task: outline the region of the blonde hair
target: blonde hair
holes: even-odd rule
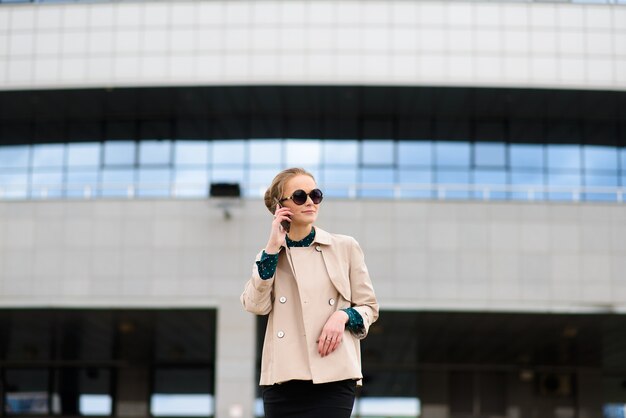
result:
[[[314,176],[303,168],[299,168],[288,168],[278,173],[274,178],[265,193],[264,200],[265,206],[273,215],[276,209],[277,200],[279,200],[283,197],[284,187],[287,182],[292,178],[299,175],[308,175],[314,180],[315,180]]]

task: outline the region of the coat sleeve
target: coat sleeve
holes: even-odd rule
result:
[[[240,298],[241,303],[246,311],[259,315],[266,315],[272,310],[273,288],[275,276],[264,280],[260,277],[256,262],[253,265],[251,278],[247,282]],[[257,256],[255,261],[260,260],[262,253],[262,250]]]
[[[349,270],[351,293],[351,300],[352,306],[361,316],[363,320],[363,327],[360,333],[356,334],[357,338],[362,339],[366,337],[369,330],[370,325],[376,321],[379,315],[379,307],[365,261],[363,252],[356,240],[352,239],[350,254],[350,265]]]

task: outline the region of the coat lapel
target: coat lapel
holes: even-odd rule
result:
[[[349,279],[345,274],[342,274],[337,252],[339,249],[336,244],[334,246],[331,234],[317,227],[314,242],[312,245],[319,245],[321,250],[326,269],[330,279],[334,286],[344,299],[351,301],[351,295]]]

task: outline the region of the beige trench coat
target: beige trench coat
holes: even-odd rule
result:
[[[265,280],[260,278],[256,264],[253,265],[252,274],[240,299],[246,310],[258,315],[269,315],[263,348],[260,385],[270,385],[296,379],[322,383],[347,379],[361,380],[360,340],[366,336],[370,326],[378,318],[379,308],[361,248],[355,239],[344,235],[332,234],[316,227],[315,239],[310,248],[310,256],[300,257],[295,262],[293,256],[297,251],[306,249],[281,247],[276,272],[272,278]],[[334,352],[322,358],[317,351],[317,339],[326,320],[337,310],[352,307],[363,317],[364,329],[358,336],[346,329],[342,343]],[[311,289],[311,284],[316,291],[303,294],[305,288]],[[260,259],[262,251],[257,256],[256,261]]]

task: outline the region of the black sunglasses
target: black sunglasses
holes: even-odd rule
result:
[[[292,195],[286,198],[280,199],[280,202],[291,199],[295,204],[299,205],[303,205],[307,201],[307,197],[310,197],[314,204],[319,204],[323,199],[323,192],[319,189],[315,189],[311,190],[308,194],[302,189],[297,189],[299,190],[294,191]]]

